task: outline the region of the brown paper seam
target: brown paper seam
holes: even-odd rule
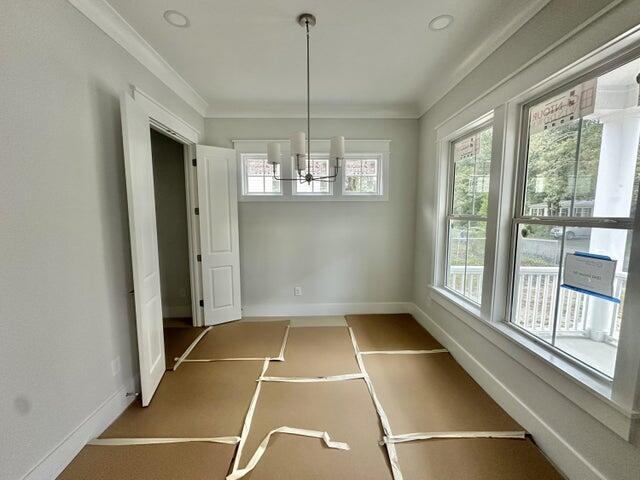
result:
[[[289,334],[290,325],[287,325],[278,357],[241,357],[225,358],[203,359],[190,359],[186,358],[209,330],[213,328],[212,326],[209,327],[198,336],[180,357],[175,357],[174,360],[176,362],[173,368],[174,372],[181,363],[204,363],[226,361],[263,361],[267,359],[271,361],[285,361],[284,354]]]
[[[381,424],[385,438],[393,438],[391,427],[386,414],[375,392],[373,385],[364,365],[360,351],[352,328],[348,327],[357,362],[362,374],[364,375],[364,380],[366,384],[373,402]],[[395,443],[388,441],[385,445],[391,467],[394,480],[403,480],[396,449],[395,448]]]
[[[88,442],[87,445],[106,446],[119,446],[142,445],[160,444],[183,443],[203,442],[214,443],[229,444],[233,445],[239,443],[241,437],[235,436],[228,436],[226,437],[217,437],[201,438],[195,437],[191,438],[187,437],[170,437],[126,438],[97,438]]]
[[[397,435],[389,437],[385,436],[379,444],[382,445],[390,443],[400,443],[423,440],[457,438],[484,438],[507,439],[526,439],[526,431],[449,431],[447,432],[420,432]]]

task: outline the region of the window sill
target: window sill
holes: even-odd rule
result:
[[[629,440],[634,424],[640,417],[640,413],[628,410],[612,400],[612,389],[611,382],[576,366],[573,362],[541,346],[526,335],[502,322],[491,322],[482,318],[480,310],[462,300],[442,287],[430,286],[430,298],[458,319],[463,322],[546,383],[623,438]]]

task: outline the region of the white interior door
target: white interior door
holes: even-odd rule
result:
[[[141,387],[141,395],[143,407],[148,405],[165,371],[164,341],[155,206],[149,117],[128,93],[124,93],[121,99],[121,112],[123,132],[124,155],[132,261]]]
[[[196,149],[198,188],[198,194],[202,266],[202,276],[204,311],[204,320],[206,325],[213,325],[241,318],[238,211],[237,200],[236,155],[234,149],[197,145]]]

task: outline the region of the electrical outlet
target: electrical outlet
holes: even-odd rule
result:
[[[113,376],[117,376],[120,371],[121,367],[120,361],[120,357],[118,356],[111,361],[111,367]]]
[[[301,287],[294,287],[294,296],[300,296],[302,295],[302,291]]]

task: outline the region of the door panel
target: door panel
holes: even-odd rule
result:
[[[198,145],[196,149],[197,164],[199,211],[201,243],[204,311],[205,325],[212,325],[241,318],[240,272],[239,267],[239,246],[236,167],[236,158],[235,151],[230,149]]]
[[[145,112],[138,106],[129,94],[125,92],[121,99],[121,111],[123,134],[124,158],[127,193],[134,290],[142,401],[143,407],[148,405],[165,371],[164,340],[157,236],[149,119]]]

